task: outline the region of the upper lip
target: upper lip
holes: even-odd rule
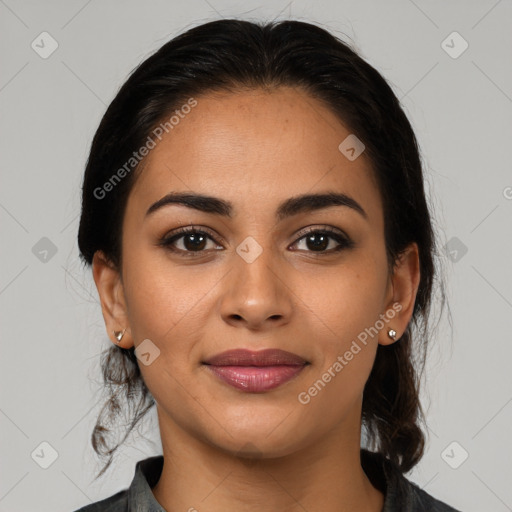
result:
[[[278,349],[267,349],[256,352],[245,349],[236,349],[223,352],[212,357],[205,361],[204,364],[219,366],[265,366],[288,365],[301,365],[308,364],[306,360],[296,354]]]

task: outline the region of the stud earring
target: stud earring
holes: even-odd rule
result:
[[[114,330],[113,332],[118,344],[120,343],[123,337],[126,330],[126,328],[122,331],[117,332]]]
[[[389,337],[395,341],[396,341],[396,337],[397,333],[394,329],[389,329],[388,334]]]

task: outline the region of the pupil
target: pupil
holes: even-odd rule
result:
[[[325,250],[328,244],[328,239],[329,238],[324,235],[318,234],[312,234],[314,235],[310,235],[307,239],[308,248],[313,249],[320,249],[318,248]],[[319,240],[320,239],[319,243],[315,243],[314,241],[317,236]]]
[[[189,234],[185,239],[185,247],[189,250],[194,250],[203,249],[204,247],[205,238],[203,235],[197,234]],[[192,242],[190,243],[192,244],[188,243],[187,242]]]

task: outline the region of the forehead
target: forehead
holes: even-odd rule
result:
[[[338,147],[351,134],[350,130],[323,104],[300,89],[282,87],[270,91],[257,89],[237,92],[215,92],[196,97],[197,105],[186,114],[182,114],[160,140],[154,138],[156,144],[144,160],[142,170],[129,197],[130,208],[145,209],[170,191],[194,192],[217,196],[232,201],[237,209],[260,207],[268,209],[290,197],[308,192],[334,190],[349,194],[364,204],[370,217],[380,215],[380,199],[369,161],[364,152],[354,160],[349,160]]]

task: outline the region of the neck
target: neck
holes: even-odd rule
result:
[[[159,419],[164,459],[162,473],[158,482],[152,489],[155,498],[168,512],[183,511],[197,511],[222,512],[241,509],[248,512],[257,512],[264,510],[268,512],[318,510],[320,504],[323,512],[382,512],[384,497],[371,483],[361,467],[360,454],[360,427],[349,430],[359,432],[352,439],[340,434],[339,430],[323,437],[320,442],[287,455],[278,457],[239,457],[194,437],[167,418],[165,422],[159,409]]]

